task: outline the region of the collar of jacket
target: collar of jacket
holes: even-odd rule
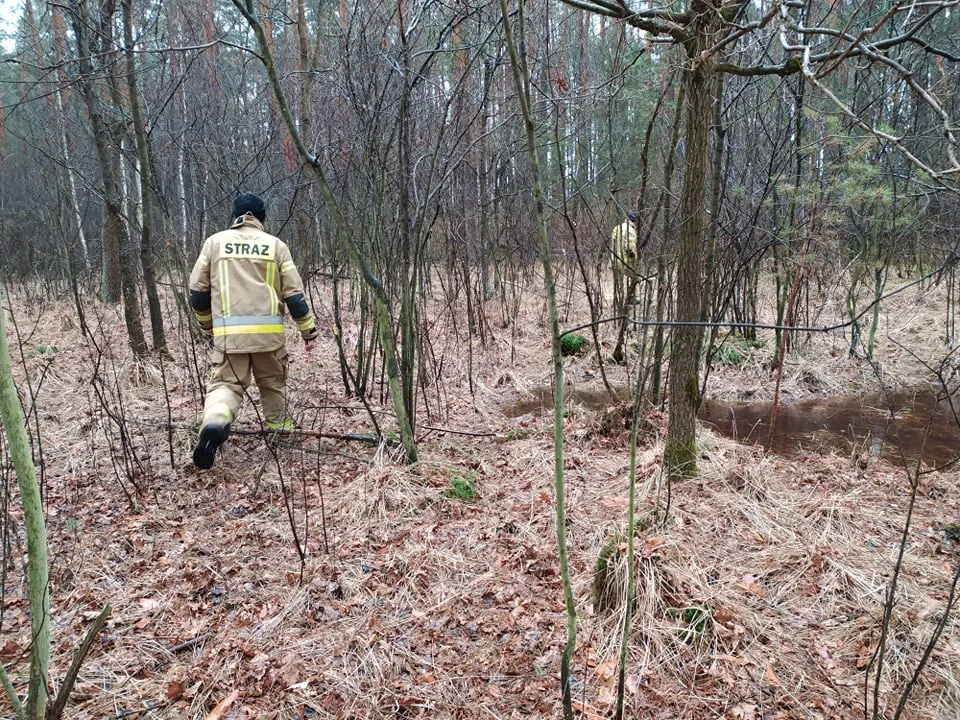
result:
[[[262,223],[249,212],[235,219],[230,229],[238,229],[244,227],[248,227],[263,231],[264,231],[264,227]]]

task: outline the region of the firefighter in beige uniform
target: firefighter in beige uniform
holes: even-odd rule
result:
[[[640,214],[634,211],[630,211],[625,221],[614,228],[611,234],[611,262],[613,273],[614,305],[615,309],[623,309],[626,303],[632,302],[633,298],[626,298],[632,279],[636,274],[636,253],[637,235],[636,224]]]
[[[212,467],[217,448],[226,440],[231,422],[235,418],[253,374],[258,388],[267,429],[281,431],[293,429],[293,423],[287,414],[286,393],[287,357],[284,333],[284,304],[296,322],[304,341],[309,344],[317,335],[315,320],[304,295],[302,281],[286,243],[264,231],[265,207],[260,197],[244,192],[233,201],[233,226],[206,239],[190,276],[190,302],[201,327],[213,336],[212,371],[206,395],[199,439],[193,454],[194,465],[204,470]]]

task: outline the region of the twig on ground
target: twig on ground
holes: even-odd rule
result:
[[[88,630],[81,644],[75,652],[72,661],[54,701],[47,711],[47,717],[53,720],[57,720],[61,717],[79,673],[80,668],[95,639],[105,625],[111,614],[111,606],[107,603]]]

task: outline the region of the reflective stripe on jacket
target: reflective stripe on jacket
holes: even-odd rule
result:
[[[201,327],[212,328],[215,348],[227,352],[264,352],[276,350],[284,345],[284,301],[291,301],[291,307],[307,314],[295,318],[302,333],[315,327],[314,317],[303,299],[303,283],[286,244],[278,238],[265,232],[261,223],[248,213],[237,219],[231,228],[213,235],[206,239],[190,276],[191,303]]]

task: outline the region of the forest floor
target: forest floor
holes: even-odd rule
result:
[[[419,463],[408,467],[388,448],[328,436],[374,430],[362,402],[344,393],[332,334],[328,330],[310,355],[290,328],[290,398],[303,434],[267,443],[249,400],[214,468],[200,472],[190,463],[206,357],[189,339],[186,320],[171,307],[167,328],[173,360],[134,362],[128,355],[120,309],[85,301],[84,319],[97,343],[82,334],[75,305],[15,291],[7,327],[43,482],[51,556],[52,688],[58,689],[75,647],[106,603],[113,612],[80,671],[65,717],[73,719],[560,718],[559,672],[568,630],[555,526],[553,416],[534,402],[550,384],[551,366],[542,295],[528,289],[511,309],[490,302],[485,342],[465,340],[463,318],[438,313],[429,330],[431,357],[443,373],[419,394]],[[960,621],[950,607],[960,556],[960,500],[956,469],[916,473],[855,450],[778,455],[700,430],[699,478],[667,487],[659,466],[667,414],[656,408],[645,413],[636,462],[637,588],[625,674],[625,717],[733,720],[891,718],[908,686],[902,718],[942,720],[960,717]],[[571,400],[564,414],[567,541],[577,619],[571,683],[577,718],[613,717],[623,610],[630,448],[622,404],[577,401],[604,395],[595,353],[565,360]],[[885,302],[874,364],[849,356],[842,332],[800,338],[783,366],[780,401],[863,394],[886,385],[930,381],[930,367],[947,369],[952,357],[942,339],[946,304],[943,288],[911,289]],[[28,660],[29,622],[22,567],[25,540],[12,470],[4,463],[7,507],[0,658],[22,692]],[[776,383],[770,334],[767,343],[712,371],[705,394],[717,400],[771,400]],[[901,547],[905,549],[880,664],[876,657],[887,594]],[[564,305],[563,328],[587,323],[586,302]],[[369,401],[387,431],[395,428],[377,387]],[[607,363],[608,380],[624,387],[635,369]],[[316,310],[325,325],[329,294],[318,290]],[[605,581],[595,588],[595,565],[604,552]],[[614,333],[612,324],[600,326],[606,356]],[[356,340],[356,319],[343,332],[348,344]],[[942,633],[917,674],[929,639]],[[836,321],[828,305],[816,324]]]

